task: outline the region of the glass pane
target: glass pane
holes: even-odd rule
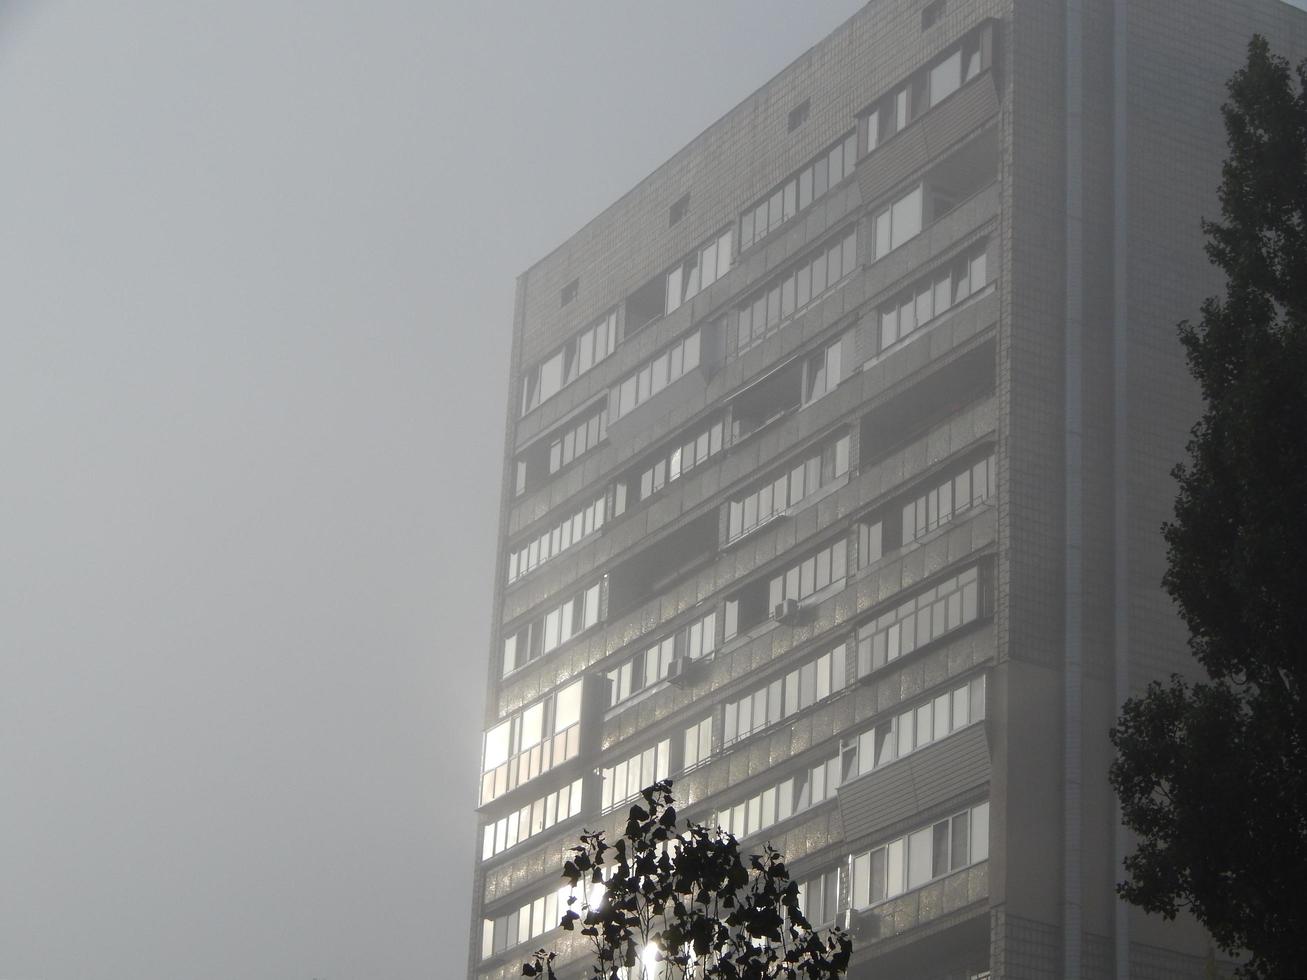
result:
[[[946,820],[935,824],[932,828],[932,864],[931,873],[932,877],[939,877],[948,873],[950,856],[949,843],[949,830],[950,822]]]
[[[554,732],[560,732],[573,724],[579,723],[580,717],[582,684],[578,681],[559,692],[556,696]]]
[[[961,49],[957,49],[943,61],[930,70],[930,105],[934,106],[950,95],[960,87],[962,79],[962,54]]]
[[[886,764],[895,758],[894,727],[892,721],[879,725],[875,730],[875,766],[879,767]]]
[[[896,342],[898,338],[898,307],[895,305],[881,312],[881,333],[880,344],[882,351]]]
[[[989,843],[989,803],[987,802],[972,809],[971,814],[971,861],[976,862],[987,859]]]
[[[950,869],[955,870],[962,868],[970,863],[969,854],[969,825],[968,814],[963,813],[952,818],[951,835]]]
[[[936,281],[934,288],[934,313],[939,315],[947,311],[951,305],[951,279],[946,275]]]
[[[929,881],[932,875],[932,848],[933,836],[931,827],[915,832],[908,837],[907,888],[912,889],[919,887]]]
[[[903,838],[890,843],[886,848],[887,858],[887,870],[886,897],[892,897],[902,892],[904,888],[904,843]]]
[[[784,221],[783,208],[783,190],[778,190],[772,196],[769,202],[769,219],[768,230],[769,232],[778,227]]]
[[[714,242],[703,250],[701,263],[702,273],[701,283],[704,288],[714,282],[718,278],[716,242]]]
[[[865,908],[871,902],[871,853],[866,853],[854,857],[852,870],[853,884],[851,900],[853,908]],[[874,852],[883,855],[883,851]]]
[[[666,284],[665,308],[669,314],[681,305],[682,298],[682,271],[679,266],[668,274]]]
[[[930,702],[917,708],[915,715],[916,729],[915,744],[920,747],[930,742],[933,736],[932,713],[932,706]]]
[[[829,585],[831,581],[830,566],[830,555],[829,551],[824,550],[817,555],[816,568],[816,574],[815,589],[819,590],[823,589]]]
[[[951,694],[943,694],[934,699],[934,726],[933,737],[937,740],[944,738],[950,732],[950,723],[949,719]]]
[[[919,292],[916,297],[916,322],[919,324],[924,324],[932,318],[933,310],[933,291],[928,288]]]
[[[887,210],[877,215],[875,219],[875,258],[879,259],[888,253],[891,249],[891,212]]]
[[[870,904],[883,900],[887,893],[886,885],[887,869],[887,852],[885,848],[878,848],[869,854],[870,861],[869,876],[870,887],[867,897]]]
[[[892,230],[892,247],[896,248],[919,233],[922,225],[922,189],[920,185],[893,205]]]
[[[985,719],[985,676],[981,675],[970,682],[970,708],[969,715],[971,721],[979,721]]]
[[[906,755],[912,751],[914,746],[914,712],[908,711],[899,715],[897,719],[898,747],[897,755],[901,757]]]
[[[952,697],[952,707],[951,726],[954,731],[969,724],[969,686],[964,686],[954,691]]]

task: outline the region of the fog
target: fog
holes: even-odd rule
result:
[[[467,950],[477,757],[487,659],[514,277],[860,6],[856,1],[524,4],[217,2],[0,2],[0,771],[0,979],[439,978],[462,974]]]

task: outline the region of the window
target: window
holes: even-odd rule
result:
[[[858,676],[861,677],[934,640],[977,619],[983,611],[978,567],[973,567],[899,604],[893,609],[863,624],[857,631]]]
[[[988,28],[982,28],[946,52],[932,64],[914,73],[899,87],[880,99],[861,117],[865,121],[863,151],[870,152],[880,144],[904,129],[928,110],[940,103],[981,72],[983,59],[982,36],[988,33]],[[922,31],[928,30],[938,22],[945,9],[946,0],[937,0],[922,9]]]
[[[742,698],[726,702],[723,744],[728,745],[764,729],[842,690],[845,686],[846,654],[845,646],[840,644],[829,651],[775,679]]]
[[[903,757],[916,750],[985,719],[985,676],[980,675],[918,705],[904,710],[849,739],[857,747],[852,757],[856,760],[847,778],[865,774]]]
[[[828,241],[814,254],[810,254],[797,268],[783,276],[755,295],[739,309],[737,321],[737,348],[743,350],[776,330],[791,317],[855,270],[856,261],[856,229],[850,228]]]
[[[585,329],[569,341],[562,348],[527,372],[521,380],[521,412],[523,416],[547,401],[617,349],[617,313],[615,309],[594,325]]]
[[[682,772],[691,769],[710,758],[712,754],[712,726],[711,715],[706,717],[698,723],[687,728],[684,734],[684,747],[682,755]]]
[[[962,51],[959,47],[929,70],[929,104],[933,107],[958,90],[962,83]]]
[[[742,251],[754,245],[853,173],[858,148],[856,132],[847,134],[755,205],[745,211],[740,220],[740,246]],[[803,109],[803,119],[807,118],[808,106],[806,102],[795,110]],[[801,120],[789,128],[791,132],[801,124]]]
[[[837,387],[841,379],[841,361],[842,337],[822,350],[810,355],[805,362],[803,403],[806,405],[820,398]]]
[[[864,130],[865,136],[863,153],[869,153],[876,149],[880,141],[880,109],[873,109],[864,116]]]
[[[550,610],[540,618],[533,619],[505,639],[503,670],[505,676],[528,663],[551,652],[558,647],[596,624],[599,619],[601,584],[597,582],[576,594],[558,607]]]
[[[790,111],[788,117],[788,131],[793,132],[798,128],[808,119],[810,111],[810,100],[806,99]]]
[[[562,433],[549,444],[549,471],[551,475],[556,473],[584,454],[596,448],[606,436],[607,422],[607,406],[605,405],[597,412]]]
[[[859,538],[858,547],[859,567],[865,567],[879,560],[884,555],[883,524],[880,520],[859,522],[858,527]]]
[[[636,797],[643,789],[669,777],[671,770],[671,741],[664,739],[658,743],[614,765],[601,770],[602,783],[601,808],[606,811]]]
[[[522,576],[562,553],[604,526],[606,497],[600,496],[576,512],[510,552],[508,556],[508,583],[512,583]]]
[[[879,309],[880,321],[880,349],[884,350],[928,323],[986,286],[986,243],[982,242],[947,265],[931,274],[920,279]]]
[[[771,578],[769,582],[769,603],[772,610],[785,599],[802,600],[844,578],[847,571],[847,543],[845,537],[840,537],[783,572]]]
[[[667,386],[699,366],[700,358],[700,331],[695,330],[645,364],[636,372],[625,378],[611,390],[608,410],[610,421],[619,418],[658,394]]]
[[[902,511],[902,539],[905,543],[920,538],[948,522],[955,516],[983,503],[994,494],[995,458],[991,456],[956,470],[941,482],[904,504]]]
[[[485,959],[503,952],[510,948],[538,937],[558,927],[563,913],[569,909],[568,901],[575,896],[578,900],[582,897],[569,885],[552,890],[510,913],[491,919],[484,919],[481,956]]]
[[[577,755],[580,747],[579,731],[582,695],[582,681],[578,680],[541,700],[514,713],[484,734],[483,743],[480,805],[485,804]]]
[[[644,500],[704,463],[723,448],[724,423],[719,419],[701,430],[693,433],[683,442],[678,442],[672,449],[661,451],[653,461],[643,466],[625,480],[618,483],[615,514],[623,513],[627,506]]]
[[[728,541],[732,541],[788,509],[797,505],[806,497],[848,472],[848,450],[850,436],[846,433],[811,456],[770,476],[764,483],[730,502],[728,518]]]
[[[841,756],[836,754],[779,783],[718,812],[714,818],[720,827],[738,838],[743,838],[762,831],[794,815],[834,797],[836,791],[841,784]]]
[[[730,270],[732,259],[732,231],[728,229],[695,252],[666,276],[666,291],[665,312],[670,313]]]
[[[922,228],[922,217],[923,187],[919,184],[878,213],[875,218],[875,259],[880,259],[918,234]]]
[[[561,293],[561,305],[566,306],[576,299],[579,289],[579,279],[574,279],[562,288]]]
[[[556,394],[613,352],[617,344],[617,315],[615,309],[572,339],[561,349],[525,373],[522,380],[520,414],[525,415]]]
[[[669,227],[679,222],[688,212],[688,208],[690,200],[690,195],[687,191],[685,194],[671,205],[669,211]]]
[[[580,813],[582,808],[582,779],[577,780],[524,806],[508,815],[486,825],[483,829],[483,841],[482,860],[486,860],[551,827]]]
[[[865,908],[923,885],[932,880],[987,859],[989,834],[989,803],[985,802],[863,853],[852,855],[849,860],[851,905],[855,908]]]
[[[607,435],[608,413],[608,398],[604,398],[600,403],[591,406],[583,416],[576,417],[526,447],[515,459],[514,491],[517,496],[538,488],[577,459],[601,446]]]
[[[839,868],[833,868],[801,881],[798,886],[799,894],[799,904],[810,924],[816,929],[833,924],[838,916]]]
[[[697,619],[638,652],[630,659],[608,672],[610,708],[659,682],[667,676],[672,661],[677,658],[698,659],[715,651],[716,614],[715,610]]]

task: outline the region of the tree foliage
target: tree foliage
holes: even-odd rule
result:
[[[799,907],[797,883],[791,881],[781,854],[769,846],[745,860],[734,835],[688,822],[679,831],[670,780],[643,790],[643,805],[632,806],[623,836],[610,846],[602,833],[584,833],[564,867],[563,878],[582,899],[571,899],[561,927],[587,937],[595,953],[590,976],[603,980],[632,980],[649,977],[694,980],[832,980],[845,974],[853,945],[838,928],[824,935],[813,929]],[[554,979],[555,953],[540,949],[522,969],[524,976]]]
[[[1163,526],[1169,564],[1163,582],[1190,630],[1190,647],[1209,679],[1192,685],[1176,677],[1127,702],[1112,737],[1118,753],[1110,778],[1121,800],[1124,821],[1140,838],[1118,891],[1131,903],[1169,918],[1188,907],[1226,952],[1246,951],[1243,977],[1307,976],[1307,904],[1301,897],[1307,874],[1307,710],[1302,699],[1307,663],[1307,274],[1307,60],[1294,70],[1255,36],[1245,66],[1232,77],[1224,113],[1230,151],[1220,188],[1221,222],[1204,222],[1208,256],[1227,276],[1225,296],[1206,300],[1199,322],[1179,325],[1188,363],[1207,404],[1188,445],[1190,461],[1172,471],[1179,484],[1174,521]]]

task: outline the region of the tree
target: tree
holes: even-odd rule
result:
[[[848,936],[836,928],[824,937],[811,926],[800,909],[797,884],[790,880],[782,855],[768,845],[745,863],[734,835],[688,822],[679,832],[670,781],[662,781],[642,791],[643,803],[632,806],[623,836],[610,846],[602,833],[584,833],[564,867],[563,878],[581,898],[570,899],[561,924],[565,930],[577,930],[590,941],[595,955],[590,976],[604,980],[648,978],[686,978],[690,980],[832,980],[845,974],[853,947]],[[553,952],[539,950],[521,971],[526,976],[555,980]]]
[[[1174,520],[1163,527],[1169,562],[1163,582],[1190,630],[1190,647],[1208,680],[1190,684],[1176,676],[1126,703],[1111,737],[1118,753],[1109,777],[1121,800],[1123,820],[1139,837],[1137,849],[1125,860],[1126,881],[1117,888],[1126,901],[1169,918],[1188,907],[1225,952],[1247,952],[1242,977],[1307,976],[1307,904],[1301,900],[1307,873],[1307,716],[1302,695],[1307,663],[1307,294],[1307,60],[1295,70],[1254,36],[1246,64],[1230,79],[1224,117],[1230,150],[1220,190],[1222,222],[1204,222],[1208,257],[1228,276],[1225,296],[1206,300],[1198,324],[1179,324],[1188,363],[1207,404],[1188,444],[1189,462],[1172,471],[1179,484]]]

